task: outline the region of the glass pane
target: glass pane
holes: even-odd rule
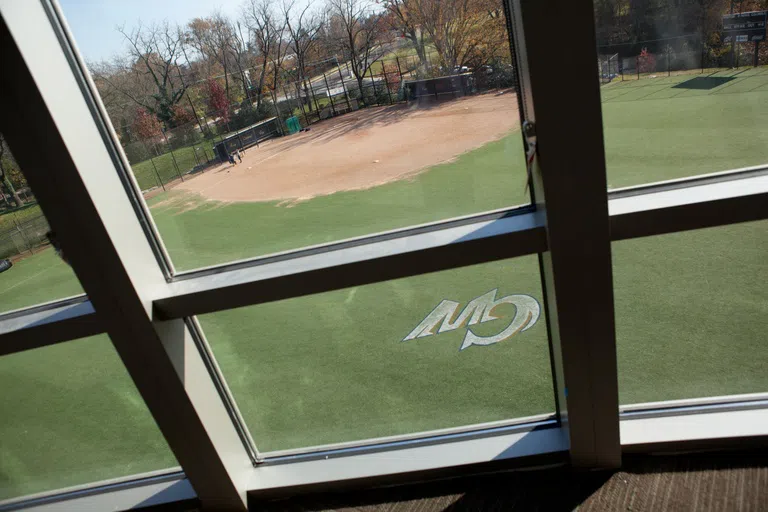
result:
[[[305,4],[249,0],[229,3],[219,11],[215,3],[171,1],[147,9],[140,1],[108,9],[72,0],[60,1],[166,247],[180,271],[454,217],[528,203],[514,72],[502,1],[413,3],[407,13],[403,2],[349,1]],[[336,4],[351,4],[359,15],[349,19],[334,11]],[[362,31],[353,49],[345,40],[345,27]],[[449,24],[452,31],[464,27],[449,40],[443,40]]]
[[[537,256],[516,259],[392,281],[200,316],[201,324],[258,448],[263,452],[441,429],[554,412],[555,407]]]
[[[768,391],[768,346],[766,339],[768,324],[768,222],[764,221],[613,243],[620,399],[623,404]]]
[[[740,24],[762,23],[762,30],[748,29],[731,30],[734,21],[728,14],[765,9],[765,2],[632,2],[628,0],[601,0],[594,3],[596,25],[609,189],[765,164],[768,162],[768,133],[765,122],[768,117],[768,52],[765,43],[765,12]]]
[[[83,291],[73,271],[56,253],[50,242],[50,227],[6,141],[0,132],[0,313],[37,304],[81,294]]]
[[[177,466],[175,459],[106,335],[102,335],[0,357],[0,435],[0,500]]]

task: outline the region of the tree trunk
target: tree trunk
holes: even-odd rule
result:
[[[11,209],[11,205],[7,198],[5,193],[2,187],[0,187],[0,197],[2,197],[4,203],[7,209]]]
[[[408,33],[408,38],[411,42],[415,49],[420,62],[423,67],[427,65],[425,48],[423,42],[419,37],[415,30],[410,30]]]
[[[313,107],[308,88],[306,84],[306,78],[304,57],[303,55],[298,58],[298,76],[300,87],[304,87],[304,93],[310,112],[313,112]]]
[[[313,111],[313,107],[310,94],[309,89],[307,85],[307,81],[305,78],[302,82],[304,87],[304,93],[307,99],[307,102],[309,106],[309,111],[311,112]]]
[[[264,87],[264,83],[266,75],[266,69],[267,65],[265,60],[260,76],[258,84],[257,99],[257,105],[256,107],[258,111],[262,101],[262,92]]]
[[[19,195],[7,177],[5,177],[3,181],[6,189],[13,198],[17,208],[21,208],[24,204]]]
[[[250,93],[248,82],[245,75],[244,71],[241,67],[240,70],[241,78],[242,82],[244,91],[245,91],[246,97],[248,100],[249,107],[252,106],[252,99]]]
[[[226,57],[223,61],[223,66],[225,82],[225,87],[228,106],[228,109],[232,102],[230,94],[230,90],[228,74],[228,69],[226,63]]]
[[[361,101],[364,106],[366,105],[363,89],[363,75],[359,75],[355,74],[358,85],[360,96]]]

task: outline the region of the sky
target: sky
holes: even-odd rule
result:
[[[235,18],[239,13],[242,0],[58,0],[81,53],[87,61],[96,61],[109,58],[125,49],[123,38],[116,30],[116,26],[124,24],[128,27],[135,26],[140,19],[144,24],[166,20],[173,23],[183,24],[195,17],[207,16],[218,8],[226,15]]]

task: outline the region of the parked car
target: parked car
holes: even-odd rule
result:
[[[7,259],[2,259],[4,260],[0,260],[0,273],[10,269],[13,265],[11,261]]]

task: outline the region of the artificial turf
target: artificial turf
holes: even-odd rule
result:
[[[616,188],[765,164],[768,159],[768,67],[703,74],[689,74],[632,81],[617,81],[602,88],[602,108],[609,188]],[[733,78],[725,83],[710,80],[712,88],[698,88],[703,80],[709,79]]]
[[[542,298],[536,257],[521,258],[202,316],[202,326],[259,449],[265,451],[396,434],[551,412],[554,407],[544,316],[532,328],[498,344],[458,351],[465,329],[405,342],[400,341],[443,299],[466,302],[497,287],[500,295],[523,293]],[[620,401],[628,403],[765,391],[768,386],[768,256],[768,220],[613,243],[613,254]],[[154,469],[174,464],[107,339],[74,342],[0,358],[0,411],[15,411],[0,420],[0,498]],[[178,268],[186,269],[521,203],[524,183],[519,132],[408,180],[364,191],[339,193],[288,206],[265,203],[218,204],[171,194],[150,201],[159,230]],[[619,187],[759,164],[768,160],[764,122],[768,113],[768,69],[744,71],[713,89],[676,87],[693,76],[671,77],[610,84],[602,89],[609,185]],[[0,311],[75,293],[74,276],[48,251],[20,261],[11,271],[0,274]],[[496,334],[513,315],[512,307],[496,311],[505,318],[472,328],[480,334]]]

